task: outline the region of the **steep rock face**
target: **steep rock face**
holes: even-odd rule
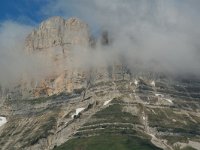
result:
[[[76,18],[71,18],[67,20],[62,19],[64,18],[58,17],[53,17],[41,23],[38,29],[33,31],[27,38],[26,41],[26,49],[30,51],[30,52],[39,50],[43,50],[54,47],[59,46],[63,47],[63,52],[67,50],[69,50],[72,45],[76,45],[87,46],[90,37],[88,27],[89,26]]]
[[[25,48],[27,52],[31,55],[35,53],[42,55],[51,59],[53,63],[57,66],[55,73],[50,75],[41,81],[33,82],[33,97],[39,97],[43,95],[51,95],[60,93],[64,91],[71,92],[75,89],[80,89],[87,86],[91,81],[98,82],[107,81],[111,79],[123,79],[123,67],[119,64],[111,66],[103,66],[90,68],[86,65],[82,64],[83,62],[78,60],[83,58],[81,56],[87,56],[93,50],[95,50],[90,47],[91,43],[89,28],[87,24],[76,18],[72,18],[65,20],[60,17],[53,17],[41,23],[38,29],[35,29],[26,39],[26,43]],[[78,48],[78,52],[76,51]],[[77,66],[77,62],[79,63]]]
[[[34,53],[39,53],[51,59],[52,63],[56,65],[57,67],[56,73],[50,75],[43,80],[39,82],[33,92],[34,96],[51,95],[59,93],[65,91],[71,92],[75,88],[80,88],[85,85],[86,74],[83,70],[72,67],[75,63],[73,59],[73,55],[74,55],[73,51],[76,47],[80,47],[87,51],[89,45],[90,39],[90,35],[88,25],[80,20],[76,18],[72,18],[65,20],[60,17],[53,17],[41,23],[38,29],[36,29],[26,38],[26,42],[25,49],[30,55]]]

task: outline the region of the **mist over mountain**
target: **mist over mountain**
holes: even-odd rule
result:
[[[26,2],[18,7],[13,7],[13,11],[19,10],[18,14],[24,14],[13,20],[5,20],[0,22],[0,150],[64,150],[130,150],[134,149],[153,150],[199,150],[200,144],[200,47],[199,41],[200,37],[200,0],[109,0],[67,0],[42,1],[36,0],[24,1],[15,1],[15,5]],[[42,18],[46,18],[40,22],[34,23]],[[29,3],[33,4],[29,10]]]
[[[27,36],[31,31],[33,27],[15,22],[11,21],[7,21],[3,23],[2,23],[0,27],[0,68],[1,72],[0,79],[1,86],[9,87],[13,87],[13,83],[14,84],[18,83],[19,80],[21,80],[23,76],[30,80],[33,78],[40,78],[45,77],[44,73],[49,71],[48,68],[50,66],[49,61],[45,62],[42,56],[38,56],[37,54],[28,55],[28,54],[25,50],[25,40]]]
[[[91,37],[95,37],[96,44],[95,48],[85,47],[85,49],[90,49],[83,54],[81,51],[82,48],[77,48],[73,50],[77,64],[73,65],[82,65],[82,67],[86,67],[91,66],[95,67],[105,63],[109,65],[122,57],[126,62],[130,70],[134,71],[135,68],[156,72],[164,72],[177,75],[188,74],[199,75],[200,65],[199,50],[200,46],[198,40],[200,35],[200,31],[198,27],[200,23],[198,14],[199,10],[197,1],[187,2],[189,1],[183,1],[179,4],[178,1],[159,1],[155,0],[147,1],[148,0],[134,1],[103,1],[93,0],[95,1],[84,0],[79,3],[75,1],[54,1],[46,5],[41,11],[43,13],[47,15],[58,14],[61,12],[62,16],[68,18],[67,8],[73,9],[72,14],[77,16],[88,23]],[[2,83],[9,81],[14,81],[19,78],[25,72],[29,72],[29,75],[34,77],[41,76],[45,76],[55,69],[51,63],[52,62],[43,61],[37,56],[27,56],[24,49],[25,45],[24,40],[34,27],[29,25],[26,25],[11,21],[6,21],[1,24],[1,36],[0,40],[1,44],[1,60],[0,67],[2,73],[0,79]],[[105,30],[112,42],[104,46],[101,43],[101,38],[100,36]]]
[[[113,39],[112,46],[110,47],[111,55],[115,54],[119,55],[123,54],[128,62],[132,68],[136,62],[141,62],[140,67],[148,68],[163,71],[167,71],[177,73],[199,73],[199,43],[198,41],[200,33],[198,26],[199,26],[199,2],[195,1],[189,2],[184,0],[180,2],[176,0],[163,1],[153,0],[129,1],[128,0],[122,1],[118,0],[104,1],[95,0],[93,1],[85,0],[79,3],[75,2],[66,2],[61,0],[61,1],[50,3],[47,8],[51,8],[50,12],[44,9],[44,12],[48,14],[55,13],[60,13],[64,16],[68,16],[65,7],[75,10],[74,13],[77,16],[82,18],[90,23],[95,33],[99,31],[101,35],[101,29],[109,30],[108,31]]]

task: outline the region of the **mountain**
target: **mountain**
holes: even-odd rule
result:
[[[35,91],[34,95],[38,96],[45,95],[51,95],[56,94],[65,90],[69,91],[73,90],[73,86],[81,86],[83,83],[80,78],[84,78],[83,76],[83,72],[77,72],[74,68],[70,69],[70,68],[63,65],[63,62],[67,64],[73,63],[72,49],[77,46],[82,47],[86,47],[89,45],[90,35],[88,25],[80,20],[76,18],[70,18],[69,20],[65,20],[60,17],[53,17],[41,23],[38,29],[34,30],[26,39],[26,49],[30,54],[35,53],[41,53],[51,58],[56,64],[60,66],[65,66],[59,70],[56,74],[51,74],[50,77],[43,81],[41,85],[37,87],[36,91]],[[75,85],[74,80],[77,80],[77,84]],[[64,78],[67,76],[68,79]],[[74,84],[72,86],[72,81]]]
[[[88,25],[77,18],[71,18],[67,20],[62,19],[64,18],[58,17],[53,17],[41,23],[38,29],[36,29],[31,33],[28,36],[26,40],[26,49],[31,52],[36,51],[43,51],[53,47],[60,46],[63,50],[60,52],[57,53],[64,53],[70,50],[70,47],[78,44],[83,46],[88,44],[90,36],[89,33],[89,29]]]
[[[0,149],[5,150],[19,149],[30,150],[47,150],[51,149],[60,150],[95,150],[130,150],[134,149],[155,150],[199,149],[200,145],[200,80],[193,76],[174,76],[162,73],[129,69],[124,60],[117,57],[115,62],[109,64],[93,65],[87,64],[85,59],[81,60],[85,55],[89,55],[95,51],[94,47],[100,43],[103,48],[110,49],[107,46],[111,41],[107,32],[103,32],[100,42],[98,44],[98,39],[93,39],[88,25],[76,17],[65,20],[60,17],[53,17],[43,22],[26,38],[25,51],[28,55],[38,54],[46,59],[51,61],[51,64],[56,66],[53,71],[46,75],[43,79],[27,81],[22,79],[19,84],[14,89],[0,90],[3,102],[0,108]],[[81,59],[80,63],[76,62]]]

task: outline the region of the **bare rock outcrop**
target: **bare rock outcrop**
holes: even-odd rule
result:
[[[88,45],[88,42],[90,37],[88,25],[80,20],[76,18],[71,18],[67,20],[62,19],[64,18],[58,17],[53,17],[41,23],[38,29],[36,29],[27,37],[26,42],[26,49],[31,52],[35,51],[46,50],[53,47],[60,46],[63,48],[63,52],[70,50],[71,46],[77,45],[86,46]]]
[[[49,58],[56,67],[55,73],[50,75],[38,83],[36,87],[33,92],[34,96],[38,97],[42,95],[51,95],[59,93],[65,91],[71,92],[75,88],[80,88],[85,85],[86,72],[78,68],[72,67],[76,63],[73,57],[74,53],[73,50],[78,47],[83,49],[83,52],[89,50],[88,48],[90,40],[90,35],[88,25],[79,19],[77,18],[71,18],[67,20],[60,17],[53,17],[45,21],[40,24],[38,29],[34,29],[34,31],[27,36],[25,46],[26,52],[31,55],[34,53],[39,53],[40,55],[44,55]],[[59,71],[58,68],[62,68]]]

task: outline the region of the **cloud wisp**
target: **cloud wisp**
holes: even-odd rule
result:
[[[97,53],[98,57],[102,56],[100,60],[105,63],[105,58],[111,59],[120,55],[124,55],[130,67],[134,68],[138,62],[141,68],[152,69],[156,71],[164,71],[172,73],[187,74],[185,73],[200,74],[200,45],[198,41],[200,37],[200,31],[199,27],[200,23],[199,15],[200,11],[199,7],[200,2],[196,0],[190,2],[185,0],[182,1],[174,0],[165,1],[167,0],[123,0],[125,1],[117,0],[87,0],[77,1],[79,0],[71,1],[59,0],[48,4],[42,11],[49,15],[59,14],[67,18],[71,15],[77,16],[84,20],[88,21],[94,30],[106,29],[109,32],[112,38],[112,46],[109,47],[108,53],[105,52],[101,46],[96,49],[102,49],[103,53]],[[51,9],[51,12],[47,11]],[[93,62],[96,60],[90,60]]]
[[[28,80],[40,78],[47,72],[49,71],[49,62],[47,59],[37,55],[31,55],[27,54],[24,48],[25,44],[25,40],[28,34],[32,31],[33,27],[15,22],[11,21],[4,21],[0,26],[0,80],[1,86],[12,86],[13,83],[17,83],[22,77],[27,79]]]
[[[91,27],[94,34],[97,38],[104,30],[108,31],[108,35],[112,42],[107,46],[103,46],[99,40],[97,40],[96,47],[84,53],[80,51],[84,48],[77,48],[73,50],[73,52],[78,63],[74,65],[80,65],[88,67],[97,67],[103,65],[109,65],[123,57],[130,69],[134,70],[136,66],[143,69],[158,72],[167,72],[175,74],[200,74],[200,45],[199,41],[200,37],[200,20],[199,16],[200,12],[200,1],[196,0],[191,1],[183,0],[181,2],[178,0],[120,0],[69,0],[55,0],[57,1],[52,1],[45,5],[40,13],[47,16],[51,16],[60,15],[66,19],[73,16],[76,16],[88,23]],[[27,55],[24,50],[24,44],[26,36],[30,33],[33,27],[12,21],[6,21],[0,24],[0,81],[1,85],[11,84],[22,77],[25,73],[28,78],[40,78],[51,72],[54,68],[48,58],[43,58],[40,56],[32,55]]]

